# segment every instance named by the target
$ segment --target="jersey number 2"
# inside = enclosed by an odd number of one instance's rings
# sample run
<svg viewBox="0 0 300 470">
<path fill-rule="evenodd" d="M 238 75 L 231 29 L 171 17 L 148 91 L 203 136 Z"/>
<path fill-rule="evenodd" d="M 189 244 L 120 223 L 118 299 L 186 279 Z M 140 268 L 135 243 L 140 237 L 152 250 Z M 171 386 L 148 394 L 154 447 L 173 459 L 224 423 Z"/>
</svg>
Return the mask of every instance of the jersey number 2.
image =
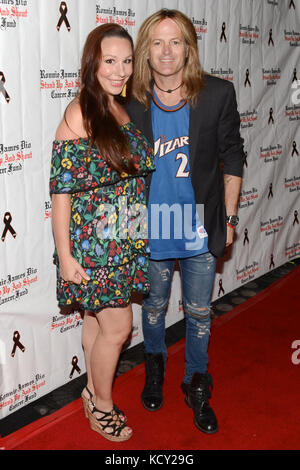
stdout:
<svg viewBox="0 0 300 470">
<path fill-rule="evenodd" d="M 186 169 L 188 165 L 188 158 L 186 154 L 179 152 L 176 157 L 176 160 L 181 159 L 181 162 L 178 168 L 176 175 L 176 177 L 182 178 L 186 178 L 189 177 L 189 170 L 186 171 Z"/>
</svg>

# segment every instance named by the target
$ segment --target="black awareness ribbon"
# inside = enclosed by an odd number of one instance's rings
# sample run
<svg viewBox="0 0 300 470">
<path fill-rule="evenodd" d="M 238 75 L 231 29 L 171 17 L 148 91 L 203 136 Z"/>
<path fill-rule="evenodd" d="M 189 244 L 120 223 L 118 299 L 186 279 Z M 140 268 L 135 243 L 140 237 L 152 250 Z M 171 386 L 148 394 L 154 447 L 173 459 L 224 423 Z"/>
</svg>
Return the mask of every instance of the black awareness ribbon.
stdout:
<svg viewBox="0 0 300 470">
<path fill-rule="evenodd" d="M 71 28 L 68 20 L 66 15 L 68 10 L 66 2 L 61 2 L 60 4 L 59 11 L 61 14 L 57 26 L 57 30 L 59 31 L 62 24 L 64 22 L 66 26 L 68 31 L 70 31 Z"/>
<path fill-rule="evenodd" d="M 268 125 L 269 124 L 270 124 L 271 121 L 274 125 L 273 111 L 273 108 L 270 108 L 269 115 Z"/>
<path fill-rule="evenodd" d="M 222 279 L 220 279 L 219 282 L 219 288 L 218 295 L 219 297 L 221 293 L 225 294 L 225 293 L 222 283 Z"/>
<path fill-rule="evenodd" d="M 249 78 L 249 69 L 246 69 L 246 78 L 244 84 L 245 88 L 248 83 L 251 88 L 251 84 Z"/>
<path fill-rule="evenodd" d="M 292 6 L 295 10 L 295 7 L 294 0 L 291 0 L 289 6 L 289 10 Z"/>
<path fill-rule="evenodd" d="M 246 228 L 245 228 L 244 233 L 244 238 L 243 245 L 245 245 L 246 241 L 249 245 L 248 233 L 248 229 Z"/>
<path fill-rule="evenodd" d="M 299 224 L 298 216 L 298 212 L 296 209 L 294 212 L 294 218 L 293 225 L 294 227 L 295 223 Z"/>
<path fill-rule="evenodd" d="M 24 345 L 19 341 L 20 339 L 20 333 L 17 331 L 15 331 L 13 335 L 13 341 L 14 343 L 13 348 L 11 353 L 11 357 L 14 357 L 17 347 L 24 353 L 25 349 Z"/>
<path fill-rule="evenodd" d="M 227 42 L 227 39 L 225 34 L 225 30 L 226 26 L 224 21 L 222 24 L 222 32 L 220 37 L 220 41 L 221 43 L 224 38 L 225 42 Z"/>
<path fill-rule="evenodd" d="M 292 84 L 295 80 L 297 82 L 298 81 L 297 78 L 297 71 L 295 67 L 293 71 L 293 75 Z"/>
<path fill-rule="evenodd" d="M 78 364 L 78 360 L 77 356 L 73 356 L 72 361 L 71 363 L 73 367 L 72 369 L 69 377 L 72 378 L 73 375 L 75 370 L 80 374 L 81 372 L 81 370 L 77 364 Z"/>
<path fill-rule="evenodd" d="M 16 238 L 16 233 L 12 226 L 11 225 L 12 217 L 10 213 L 11 212 L 6 212 L 4 216 L 3 221 L 5 225 L 5 227 L 2 234 L 1 239 L 4 242 L 6 235 L 8 231 L 11 233 L 14 238 Z"/>
<path fill-rule="evenodd" d="M 298 157 L 299 153 L 296 147 L 296 141 L 293 141 L 293 148 L 291 156 L 292 155 L 293 156 L 294 154 L 295 152 Z"/>
<path fill-rule="evenodd" d="M 272 36 L 272 29 L 270 29 L 269 34 L 268 46 L 270 46 L 271 43 L 274 47 L 274 44 Z"/>
<path fill-rule="evenodd" d="M 270 183 L 269 188 L 268 199 L 271 197 L 273 197 L 272 184 L 273 183 Z"/>
<path fill-rule="evenodd" d="M 4 84 L 6 81 L 4 74 L 0 70 L 0 93 L 2 93 L 7 103 L 11 102 L 10 101 L 10 97 L 7 92 L 4 86 Z"/>
<path fill-rule="evenodd" d="M 270 270 L 272 266 L 274 268 L 275 267 L 273 255 L 272 253 L 270 256 L 270 263 L 269 268 Z"/>
</svg>

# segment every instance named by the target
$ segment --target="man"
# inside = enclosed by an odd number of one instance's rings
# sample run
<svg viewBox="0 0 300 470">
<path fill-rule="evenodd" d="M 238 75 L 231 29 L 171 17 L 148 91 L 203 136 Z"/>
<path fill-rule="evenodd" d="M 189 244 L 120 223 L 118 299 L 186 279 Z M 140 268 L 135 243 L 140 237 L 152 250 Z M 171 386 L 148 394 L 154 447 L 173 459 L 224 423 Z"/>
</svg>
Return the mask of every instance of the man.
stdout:
<svg viewBox="0 0 300 470">
<path fill-rule="evenodd" d="M 171 286 L 174 263 L 178 259 L 181 271 L 183 301 L 186 320 L 185 372 L 182 388 L 187 405 L 194 410 L 194 424 L 204 433 L 215 433 L 218 429 L 217 417 L 208 402 L 211 395 L 212 379 L 208 371 L 208 347 L 210 332 L 210 304 L 217 257 L 223 255 L 225 247 L 232 244 L 237 221 L 237 205 L 240 191 L 243 162 L 243 149 L 239 129 L 240 122 L 233 85 L 229 82 L 204 74 L 199 63 L 196 32 L 191 21 L 179 11 L 163 9 L 146 19 L 139 30 L 135 54 L 134 99 L 128 109 L 131 118 L 153 144 L 156 169 L 148 183 L 149 197 L 148 202 L 150 251 L 150 294 L 144 298 L 142 307 L 144 342 L 146 354 L 146 381 L 142 396 L 142 403 L 147 410 L 154 411 L 160 409 L 163 403 L 162 391 L 167 354 L 165 343 L 165 313 Z"/>
</svg>

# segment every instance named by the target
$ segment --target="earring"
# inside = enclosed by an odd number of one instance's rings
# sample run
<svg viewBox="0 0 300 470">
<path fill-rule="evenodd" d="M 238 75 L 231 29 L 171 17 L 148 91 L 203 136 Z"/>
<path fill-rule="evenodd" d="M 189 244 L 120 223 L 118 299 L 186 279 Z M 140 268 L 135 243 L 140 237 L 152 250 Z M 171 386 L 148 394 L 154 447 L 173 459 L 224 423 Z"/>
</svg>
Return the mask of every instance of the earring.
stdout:
<svg viewBox="0 0 300 470">
<path fill-rule="evenodd" d="M 125 98 L 126 96 L 126 92 L 127 84 L 125 84 L 122 90 L 121 95 L 121 96 Z"/>
</svg>

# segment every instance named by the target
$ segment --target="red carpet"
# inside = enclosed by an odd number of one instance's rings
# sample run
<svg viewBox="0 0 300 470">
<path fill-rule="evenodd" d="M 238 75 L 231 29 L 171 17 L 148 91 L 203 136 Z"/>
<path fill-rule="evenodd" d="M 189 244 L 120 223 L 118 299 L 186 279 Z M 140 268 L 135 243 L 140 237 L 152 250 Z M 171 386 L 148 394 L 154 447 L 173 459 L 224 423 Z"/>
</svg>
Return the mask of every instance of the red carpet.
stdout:
<svg viewBox="0 0 300 470">
<path fill-rule="evenodd" d="M 0 444 L 2 448 L 20 450 L 72 449 L 141 450 L 147 449 L 182 450 L 209 449 L 230 450 L 262 449 L 294 450 L 300 448 L 300 422 L 299 403 L 300 365 L 292 364 L 292 343 L 300 338 L 300 266 L 262 292 L 213 322 L 210 349 L 211 362 L 209 370 L 213 377 L 214 389 L 211 402 L 219 421 L 219 432 L 213 435 L 206 435 L 197 430 L 193 423 L 191 410 L 185 405 L 180 386 L 183 375 L 184 340 L 170 348 L 164 390 L 165 404 L 160 411 L 154 413 L 146 412 L 139 401 L 144 381 L 144 364 L 117 378 L 115 385 L 114 398 L 119 407 L 125 410 L 135 435 L 125 443 L 111 443 L 89 429 L 89 421 L 85 419 L 80 399 L 50 416 L 41 419 L 3 439 Z"/>
</svg>

